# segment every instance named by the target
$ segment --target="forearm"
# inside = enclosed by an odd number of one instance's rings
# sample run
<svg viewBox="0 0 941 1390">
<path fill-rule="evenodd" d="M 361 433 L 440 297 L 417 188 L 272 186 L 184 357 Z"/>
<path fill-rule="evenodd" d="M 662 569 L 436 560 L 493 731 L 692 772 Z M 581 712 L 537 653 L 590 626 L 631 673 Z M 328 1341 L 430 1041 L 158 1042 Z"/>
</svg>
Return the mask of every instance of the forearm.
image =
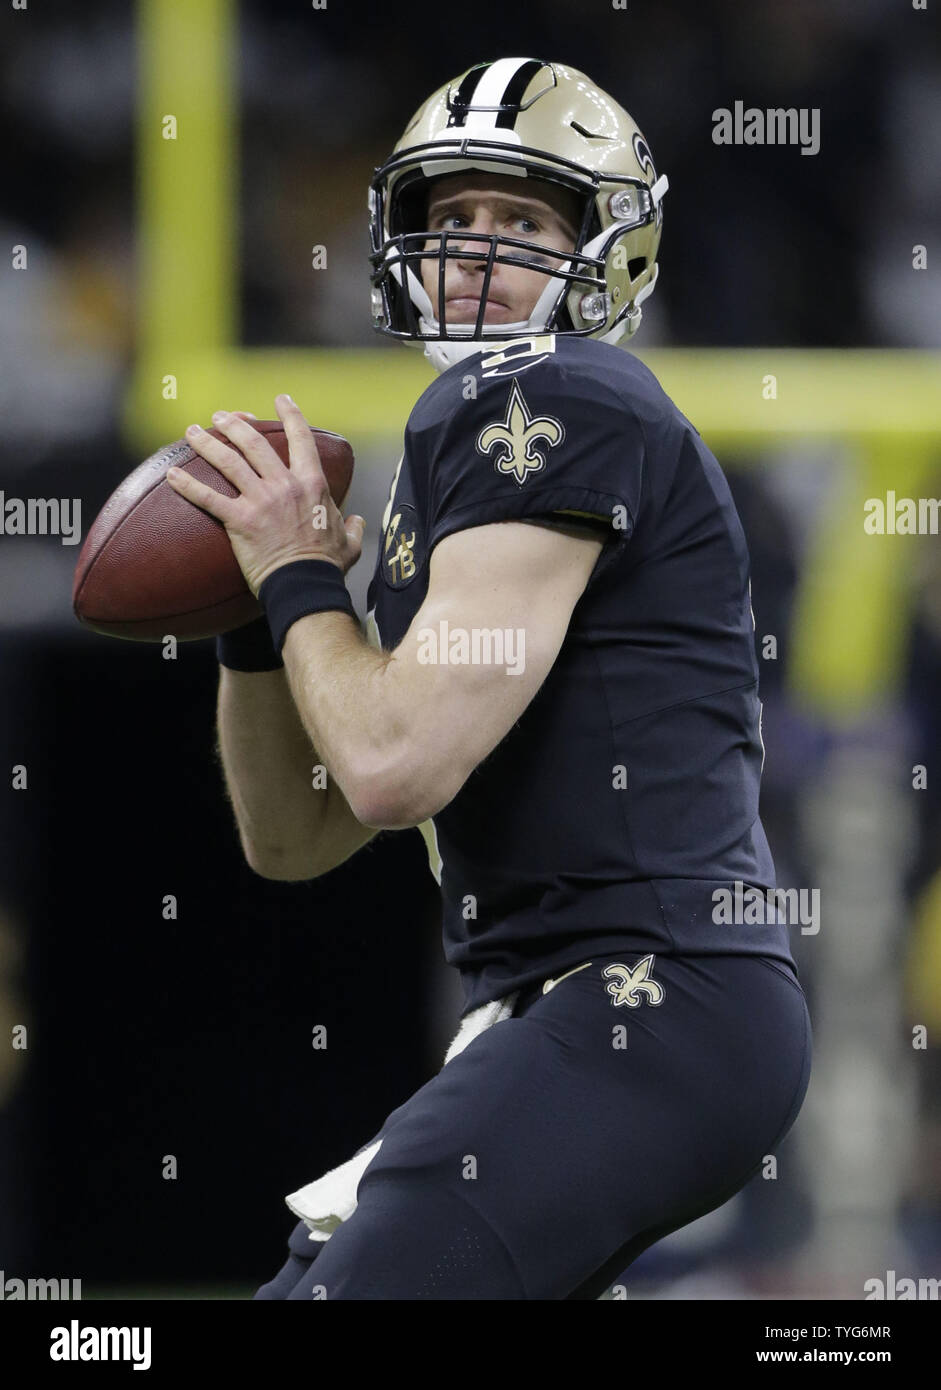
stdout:
<svg viewBox="0 0 941 1390">
<path fill-rule="evenodd" d="M 342 862 L 376 832 L 356 821 L 337 784 L 313 774 L 322 760 L 299 718 L 283 669 L 245 673 L 221 667 L 218 695 L 217 720 L 219 754 L 247 863 L 265 877 L 292 880 L 313 878 Z"/>
<path fill-rule="evenodd" d="M 344 613 L 329 611 L 301 617 L 288 631 L 282 653 L 290 687 L 302 724 L 321 754 L 327 768 L 360 818 L 373 824 L 394 828 L 418 822 L 410 817 L 386 813 L 389 789 L 396 790 L 408 774 L 416 720 L 421 712 L 394 653 L 376 650 L 366 642 L 357 623 Z M 416 778 L 420 771 L 411 761 L 411 775 Z"/>
<path fill-rule="evenodd" d="M 297 858 L 300 848 L 317 842 L 325 815 L 326 797 L 313 789 L 312 769 L 317 758 L 297 715 L 283 670 L 245 673 L 222 667 L 220 671 L 217 711 L 218 748 L 245 856 L 251 866 L 263 874 L 281 859 Z"/>
<path fill-rule="evenodd" d="M 450 613 L 461 612 L 467 628 L 493 626 L 473 619 L 488 617 L 489 590 L 479 588 L 474 602 L 466 600 L 462 611 L 451 592 L 437 602 L 427 601 L 395 651 L 378 651 L 367 643 L 356 622 L 343 612 L 325 610 L 299 617 L 286 631 L 282 654 L 299 716 L 361 822 L 390 830 L 418 825 L 450 804 L 470 775 L 512 725 L 522 703 L 531 699 L 562 642 L 561 623 L 550 639 L 537 639 L 533 645 L 535 660 L 524 670 L 521 644 L 517 677 L 493 676 L 501 667 L 482 662 L 452 663 L 423 650 L 423 633 L 435 635 Z M 554 591 L 525 603 L 504 599 L 505 611 L 522 630 L 525 620 L 553 603 Z"/>
</svg>

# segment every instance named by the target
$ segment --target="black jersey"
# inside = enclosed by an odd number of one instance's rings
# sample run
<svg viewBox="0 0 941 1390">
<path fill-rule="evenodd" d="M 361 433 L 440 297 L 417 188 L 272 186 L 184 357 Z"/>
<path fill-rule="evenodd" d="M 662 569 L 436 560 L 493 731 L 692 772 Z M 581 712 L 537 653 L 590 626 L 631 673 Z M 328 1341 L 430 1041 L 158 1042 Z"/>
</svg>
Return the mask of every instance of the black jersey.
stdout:
<svg viewBox="0 0 941 1390">
<path fill-rule="evenodd" d="M 431 550 L 454 531 L 504 520 L 553 517 L 596 525 L 606 541 L 549 675 L 514 727 L 472 774 L 450 804 L 422 827 L 442 890 L 445 957 L 461 971 L 468 1010 L 617 947 L 670 954 L 746 953 L 777 957 L 792 964 L 786 928 L 772 912 L 736 924 L 717 905 L 746 886 L 765 891 L 774 887 L 774 866 L 758 813 L 763 754 L 747 546 L 725 477 L 711 452 L 644 365 L 626 350 L 590 340 L 545 336 L 502 345 L 452 367 L 432 383 L 411 411 L 368 596 L 370 637 L 390 651 L 398 645 L 426 596 Z"/>
</svg>

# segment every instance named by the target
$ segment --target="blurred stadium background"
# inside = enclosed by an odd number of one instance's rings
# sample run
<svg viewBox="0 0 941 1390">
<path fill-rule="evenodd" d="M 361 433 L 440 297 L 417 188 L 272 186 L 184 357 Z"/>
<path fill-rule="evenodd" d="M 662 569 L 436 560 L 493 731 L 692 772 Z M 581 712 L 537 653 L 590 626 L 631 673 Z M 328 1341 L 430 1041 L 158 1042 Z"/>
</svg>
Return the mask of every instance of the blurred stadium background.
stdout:
<svg viewBox="0 0 941 1390">
<path fill-rule="evenodd" d="M 0 480 L 7 496 L 81 497 L 83 533 L 114 486 L 143 456 L 219 406 L 273 416 L 275 392 L 288 389 L 315 423 L 349 435 L 359 466 L 348 508 L 368 517 L 370 546 L 349 578 L 361 614 L 381 510 L 409 408 L 431 376 L 419 351 L 374 338 L 368 311 L 366 185 L 416 107 L 440 83 L 482 58 L 524 53 L 583 69 L 631 110 L 669 179 L 658 285 L 635 345 L 726 467 L 750 542 L 767 750 L 762 810 L 783 885 L 821 890 L 820 933 L 793 936 L 815 1027 L 815 1070 L 801 1118 L 777 1155 L 777 1177 L 754 1180 L 730 1205 L 648 1251 L 623 1280 L 636 1298 L 862 1298 L 867 1278 L 941 1276 L 941 560 L 936 536 L 865 536 L 862 503 L 869 496 L 941 496 L 941 50 L 937 14 L 888 0 L 662 0 L 616 9 L 610 0 L 532 0 L 526 7 L 331 0 L 322 8 L 279 0 L 100 0 L 78 7 L 51 1 L 5 9 L 0 56 L 5 175 L 0 193 Z M 241 864 L 212 751 L 216 667 L 211 643 L 181 645 L 177 659 L 81 631 L 70 613 L 71 577 L 78 551 L 53 537 L 0 537 L 0 700 L 5 788 L 0 799 L 0 1267 L 7 1275 L 82 1278 L 84 1296 L 243 1297 L 279 1267 L 292 1221 L 281 1196 L 347 1157 L 438 1065 L 457 1018 L 458 996 L 439 955 L 434 891 L 418 831 L 382 835 L 359 859 L 311 885 L 265 883 Z M 712 144 L 712 110 L 734 104 L 820 108 L 821 152 Z M 26 1023 L 28 1049 L 10 1047 L 13 1026 Z M 326 1052 L 310 1047 L 315 1024 L 328 1028 Z M 177 116 L 177 141 L 162 139 L 164 115 Z M 12 788 L 16 765 L 28 768 L 28 788 Z M 312 269 L 313 246 L 326 247 L 327 267 Z"/>
</svg>

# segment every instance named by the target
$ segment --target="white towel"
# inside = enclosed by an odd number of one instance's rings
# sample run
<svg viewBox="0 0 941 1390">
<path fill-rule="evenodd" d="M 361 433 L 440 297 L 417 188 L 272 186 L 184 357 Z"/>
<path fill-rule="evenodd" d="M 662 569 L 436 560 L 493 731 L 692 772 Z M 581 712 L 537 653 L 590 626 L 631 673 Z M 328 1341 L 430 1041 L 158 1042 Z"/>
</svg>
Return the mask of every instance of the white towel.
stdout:
<svg viewBox="0 0 941 1390">
<path fill-rule="evenodd" d="M 457 1034 L 447 1050 L 444 1060 L 445 1065 L 466 1048 L 471 1041 L 492 1025 L 511 1017 L 518 995 L 518 991 L 507 997 L 483 1004 L 466 1015 L 462 1021 Z"/>
<path fill-rule="evenodd" d="M 310 1227 L 310 1240 L 326 1241 L 337 1227 L 351 1216 L 356 1209 L 358 1185 L 363 1173 L 380 1149 L 382 1141 L 377 1140 L 350 1159 L 285 1198 L 288 1208 Z M 518 992 L 480 1006 L 466 1015 L 444 1058 L 444 1066 L 466 1048 L 470 1042 L 488 1028 L 511 1016 L 518 996 Z"/>
</svg>

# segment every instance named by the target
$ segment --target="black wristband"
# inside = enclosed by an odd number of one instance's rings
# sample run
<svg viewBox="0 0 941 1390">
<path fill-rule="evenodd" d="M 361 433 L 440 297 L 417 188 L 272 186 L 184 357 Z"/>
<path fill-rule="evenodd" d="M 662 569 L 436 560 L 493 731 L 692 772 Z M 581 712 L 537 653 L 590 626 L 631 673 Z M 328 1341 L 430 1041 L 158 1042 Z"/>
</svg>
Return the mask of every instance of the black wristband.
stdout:
<svg viewBox="0 0 941 1390">
<path fill-rule="evenodd" d="M 267 617 L 263 613 L 258 619 L 216 638 L 216 653 L 219 663 L 229 669 L 241 672 L 256 672 L 282 669 L 284 664 L 274 646 Z"/>
<path fill-rule="evenodd" d="M 264 580 L 257 595 L 265 608 L 275 648 L 280 653 L 289 629 L 299 618 L 321 611 L 344 611 L 356 620 L 356 612 L 346 588 L 343 575 L 338 566 L 327 560 L 306 559 L 289 563 L 276 570 Z"/>
</svg>

